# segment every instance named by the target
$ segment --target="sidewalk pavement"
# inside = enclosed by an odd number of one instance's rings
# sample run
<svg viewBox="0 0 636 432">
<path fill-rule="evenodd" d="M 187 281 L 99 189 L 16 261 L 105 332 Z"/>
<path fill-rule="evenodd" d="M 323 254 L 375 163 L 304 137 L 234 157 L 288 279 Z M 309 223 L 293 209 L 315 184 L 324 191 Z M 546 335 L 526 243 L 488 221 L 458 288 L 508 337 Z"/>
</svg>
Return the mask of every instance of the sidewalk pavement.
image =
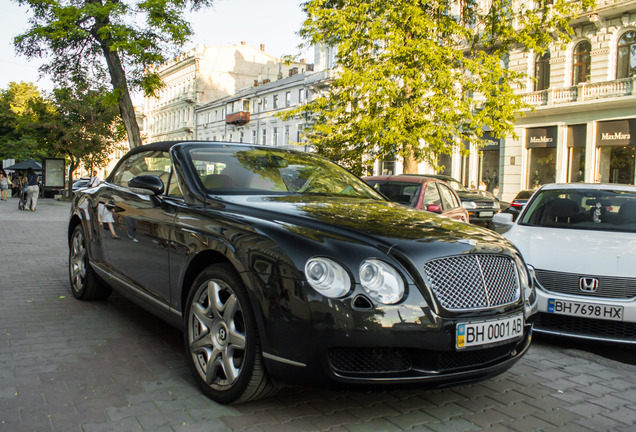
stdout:
<svg viewBox="0 0 636 432">
<path fill-rule="evenodd" d="M 636 431 L 636 366 L 609 360 L 584 351 L 560 348 L 557 343 L 535 342 L 527 355 L 508 372 L 484 382 L 441 390 L 403 389 L 368 391 L 334 391 L 306 388 L 285 389 L 271 399 L 234 406 L 222 406 L 200 394 L 186 366 L 181 333 L 115 293 L 105 302 L 83 302 L 75 300 L 69 290 L 67 262 L 66 224 L 70 203 L 41 198 L 36 212 L 18 211 L 16 198 L 0 203 L 0 432 L 47 431 L 118 431 L 191 432 L 243 431 L 248 432 L 325 431 L 337 432 L 410 431 L 624 431 Z"/>
</svg>

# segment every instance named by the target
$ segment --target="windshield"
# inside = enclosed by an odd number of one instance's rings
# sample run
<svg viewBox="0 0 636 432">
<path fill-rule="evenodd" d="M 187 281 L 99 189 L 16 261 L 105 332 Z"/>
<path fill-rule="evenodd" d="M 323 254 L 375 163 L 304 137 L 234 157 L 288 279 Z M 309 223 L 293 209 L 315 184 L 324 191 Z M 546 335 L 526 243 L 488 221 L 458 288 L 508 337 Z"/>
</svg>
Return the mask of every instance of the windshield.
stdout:
<svg viewBox="0 0 636 432">
<path fill-rule="evenodd" d="M 189 156 L 202 184 L 208 192 L 215 194 L 275 194 L 340 195 L 382 200 L 385 199 L 361 180 L 339 166 L 323 158 L 307 153 L 281 149 L 268 149 L 226 146 L 222 147 L 205 146 L 189 149 Z"/>
<path fill-rule="evenodd" d="M 547 190 L 538 192 L 529 204 L 519 223 L 523 225 L 589 230 L 606 231 L 636 232 L 636 192 L 609 190 L 562 189 L 564 190 Z"/>
</svg>

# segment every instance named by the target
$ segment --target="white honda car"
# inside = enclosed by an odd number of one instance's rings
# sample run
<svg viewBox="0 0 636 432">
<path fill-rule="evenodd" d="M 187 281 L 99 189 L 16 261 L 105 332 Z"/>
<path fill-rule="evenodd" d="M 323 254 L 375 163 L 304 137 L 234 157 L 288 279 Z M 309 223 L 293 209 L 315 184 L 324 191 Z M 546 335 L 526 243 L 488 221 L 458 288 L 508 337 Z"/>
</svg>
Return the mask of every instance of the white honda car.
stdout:
<svg viewBox="0 0 636 432">
<path fill-rule="evenodd" d="M 572 184 L 547 184 L 536 192 L 516 221 L 512 222 L 512 215 L 504 213 L 496 214 L 493 221 L 497 230 L 517 246 L 526 261 L 534 270 L 537 283 L 538 317 L 535 321 L 535 331 L 579 338 L 636 344 L 636 186 L 612 184 Z"/>
</svg>

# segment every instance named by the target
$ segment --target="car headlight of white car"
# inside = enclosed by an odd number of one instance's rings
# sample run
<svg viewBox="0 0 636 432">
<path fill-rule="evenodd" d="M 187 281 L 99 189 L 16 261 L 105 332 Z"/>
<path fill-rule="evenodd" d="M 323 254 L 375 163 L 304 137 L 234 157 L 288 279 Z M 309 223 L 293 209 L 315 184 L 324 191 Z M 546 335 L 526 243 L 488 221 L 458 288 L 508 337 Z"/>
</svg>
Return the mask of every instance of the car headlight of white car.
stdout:
<svg viewBox="0 0 636 432">
<path fill-rule="evenodd" d="M 463 201 L 462 203 L 462 207 L 467 210 L 473 210 L 477 208 L 477 204 L 473 201 Z"/>
</svg>

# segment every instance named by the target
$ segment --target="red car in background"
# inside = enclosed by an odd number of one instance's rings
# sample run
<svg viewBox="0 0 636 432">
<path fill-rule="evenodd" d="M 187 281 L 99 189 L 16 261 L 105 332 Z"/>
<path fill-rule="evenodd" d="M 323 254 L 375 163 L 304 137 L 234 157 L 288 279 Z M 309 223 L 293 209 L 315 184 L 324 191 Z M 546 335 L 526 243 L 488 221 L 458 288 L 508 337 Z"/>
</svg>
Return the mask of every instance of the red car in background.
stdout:
<svg viewBox="0 0 636 432">
<path fill-rule="evenodd" d="M 457 194 L 447 183 L 442 180 L 430 177 L 403 175 L 390 175 L 386 176 L 370 176 L 361 178 L 366 182 L 389 199 L 421 210 L 437 213 L 450 218 L 468 223 L 469 219 L 468 212 L 462 206 L 461 200 Z"/>
</svg>

